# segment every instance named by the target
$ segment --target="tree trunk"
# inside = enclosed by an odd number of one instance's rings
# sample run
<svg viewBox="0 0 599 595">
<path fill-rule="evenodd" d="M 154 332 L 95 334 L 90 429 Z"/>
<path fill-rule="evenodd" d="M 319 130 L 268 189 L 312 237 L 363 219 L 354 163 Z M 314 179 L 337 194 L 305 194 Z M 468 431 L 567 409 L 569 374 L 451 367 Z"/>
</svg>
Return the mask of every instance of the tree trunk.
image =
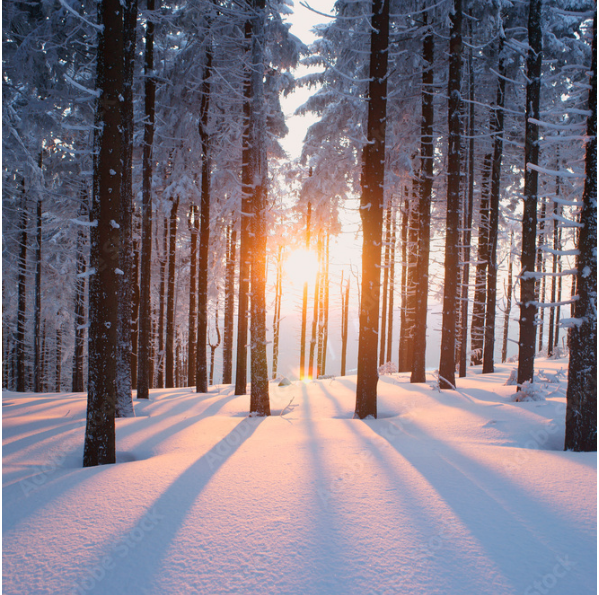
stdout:
<svg viewBox="0 0 599 595">
<path fill-rule="evenodd" d="M 389 271 L 389 266 L 390 254 L 389 250 L 390 234 L 390 212 L 389 208 L 384 211 L 384 236 L 383 243 L 384 247 L 383 258 L 383 276 L 381 317 L 379 327 L 379 366 L 382 366 L 386 361 L 386 342 L 388 295 Z"/>
<path fill-rule="evenodd" d="M 398 348 L 398 372 L 404 372 L 409 370 L 407 354 L 408 350 L 408 319 L 407 312 L 408 290 L 408 240 L 409 212 L 410 208 L 407 189 L 402 211 L 401 228 L 401 259 L 402 265 L 401 282 L 400 334 Z"/>
<path fill-rule="evenodd" d="M 325 267 L 324 276 L 325 280 L 324 287 L 324 297 L 323 320 L 323 344 L 322 353 L 321 374 L 326 375 L 326 366 L 328 342 L 329 310 L 330 286 L 329 268 L 330 258 L 329 250 L 330 246 L 330 235 L 328 231 L 326 236 L 325 257 Z"/>
<path fill-rule="evenodd" d="M 490 189 L 492 173 L 492 154 L 484 155 L 481 189 L 480 212 L 477 252 L 477 262 L 475 272 L 475 281 L 471 331 L 471 365 L 482 365 L 483 357 L 486 301 L 487 288 L 486 284 L 487 278 L 487 270 L 489 258 L 490 203 Z"/>
<path fill-rule="evenodd" d="M 301 332 L 300 335 L 300 370 L 299 374 L 300 380 L 304 380 L 305 376 L 306 337 L 307 325 L 308 292 L 308 282 L 306 281 L 303 286 L 302 307 Z M 309 201 L 307 206 L 306 229 L 306 250 L 309 250 L 310 246 L 310 235 L 311 213 L 311 204 Z"/>
<path fill-rule="evenodd" d="M 541 214 L 539 224 L 539 231 L 537 251 L 537 263 L 536 270 L 545 274 L 545 254 L 544 250 L 545 240 L 545 230 L 546 202 L 542 198 L 541 209 Z M 544 307 L 542 306 L 539 309 L 537 327 L 538 325 L 538 352 L 541 352 L 543 348 Z M 545 303 L 546 276 L 543 274 L 537 283 L 537 301 L 541 304 Z"/>
<path fill-rule="evenodd" d="M 490 196 L 489 238 L 489 261 L 487 273 L 487 295 L 482 373 L 494 373 L 495 326 L 496 314 L 497 272 L 498 268 L 497 257 L 498 232 L 500 199 L 501 171 L 503 148 L 504 113 L 503 109 L 505 101 L 505 74 L 504 59 L 502 55 L 503 49 L 503 39 L 500 39 L 499 45 L 498 84 L 496 102 L 496 106 L 493 111 L 491 131 L 494 138 Z"/>
<path fill-rule="evenodd" d="M 133 81 L 136 50 L 136 33 L 138 4 L 137 0 L 133 0 L 124 4 L 124 28 L 123 32 L 124 58 L 122 106 L 123 130 L 122 150 L 123 170 L 122 179 L 120 224 L 120 262 L 119 267 L 122 272 L 119 278 L 119 298 L 117 358 L 117 394 L 116 413 L 117 417 L 134 417 L 132 397 L 131 358 L 131 324 L 132 318 L 133 284 L 133 177 L 132 165 L 133 161 L 134 112 L 133 99 Z"/>
<path fill-rule="evenodd" d="M 98 22 L 102 28 L 98 32 L 96 87 L 100 92 L 97 104 L 95 127 L 94 188 L 91 217 L 98 224 L 91 228 L 91 266 L 94 271 L 90 278 L 89 309 L 88 397 L 83 462 L 84 467 L 115 463 L 115 424 L 118 291 L 119 287 L 117 269 L 119 262 L 119 229 L 115 222 L 120 221 L 122 164 L 121 156 L 122 140 L 122 122 L 120 98 L 123 92 L 123 10 L 119 0 L 102 0 L 98 8 Z"/>
<path fill-rule="evenodd" d="M 449 98 L 448 121 L 449 130 L 448 149 L 447 201 L 445 259 L 445 271 L 441 349 L 439 369 L 439 388 L 455 388 L 455 365 L 457 282 L 459 271 L 460 173 L 460 106 L 461 100 L 460 93 L 462 46 L 462 0 L 454 0 L 454 10 L 450 16 L 451 22 L 448 93 Z"/>
<path fill-rule="evenodd" d="M 152 336 L 151 279 L 152 240 L 152 180 L 153 168 L 152 153 L 154 133 L 156 81 L 153 75 L 153 64 L 154 24 L 150 17 L 147 22 L 145 37 L 145 116 L 142 169 L 142 237 L 140 275 L 140 298 L 138 348 L 137 399 L 149 399 L 150 376 L 151 368 L 153 377 L 153 365 L 150 361 L 150 355 Z M 147 9 L 152 17 L 156 8 L 154 0 L 147 0 Z"/>
<path fill-rule="evenodd" d="M 558 233 L 558 220 L 554 217 L 553 224 L 553 243 L 552 266 L 551 288 L 550 293 L 550 300 L 553 305 L 556 301 L 557 279 L 558 262 L 559 256 L 558 252 L 559 248 Z M 555 335 L 554 331 L 555 327 L 556 311 L 556 306 L 551 306 L 549 314 L 548 344 L 547 351 L 547 358 L 553 356 L 555 345 Z M 561 182 L 559 176 L 556 179 L 556 199 L 559 198 Z M 553 207 L 553 212 L 554 216 L 558 215 L 559 203 L 555 200 Z M 559 170 L 560 162 L 558 157 L 556 170 Z"/>
<path fill-rule="evenodd" d="M 136 388 L 137 384 L 138 346 L 139 322 L 139 305 L 140 301 L 139 286 L 139 240 L 133 241 L 133 258 L 132 281 L 131 285 L 132 293 L 132 309 L 131 332 L 131 386 Z"/>
<path fill-rule="evenodd" d="M 542 55 L 541 0 L 530 0 L 528 23 L 528 40 L 526 106 L 524 205 L 522 224 L 522 241 L 520 287 L 520 326 L 518 372 L 518 390 L 526 380 L 533 383 L 537 308 L 535 300 L 535 270 L 538 186 L 538 171 L 528 166 L 537 166 L 539 160 L 538 125 L 531 120 L 539 120 Z"/>
<path fill-rule="evenodd" d="M 431 27 L 427 29 L 423 41 L 423 59 L 421 105 L 421 143 L 420 154 L 421 158 L 419 186 L 420 190 L 419 213 L 418 219 L 419 225 L 417 256 L 415 272 L 415 305 L 414 320 L 413 357 L 411 373 L 411 383 L 417 383 L 425 382 L 427 312 L 428 302 L 428 283 L 430 240 L 430 215 L 433 180 L 433 165 L 434 155 L 433 130 L 434 110 L 433 106 L 434 88 L 433 64 L 434 58 L 434 35 Z M 428 15 L 425 11 L 423 15 L 423 26 L 428 27 Z"/>
<path fill-rule="evenodd" d="M 160 258 L 160 264 L 159 273 L 160 277 L 159 290 L 158 334 L 158 353 L 157 388 L 165 388 L 165 326 L 166 296 L 168 253 L 168 220 L 164 216 L 162 220 L 163 225 L 162 236 L 162 254 Z M 156 229 L 156 236 L 158 236 L 158 229 Z M 158 220 L 156 223 L 158 228 Z"/>
<path fill-rule="evenodd" d="M 319 315 L 319 300 L 320 290 L 321 274 L 322 270 L 319 265 L 319 271 L 317 272 L 314 291 L 313 314 L 312 326 L 309 352 L 308 369 L 308 377 L 313 380 L 318 378 L 318 362 L 316 368 L 316 373 L 314 370 L 314 362 L 315 350 L 317 343 L 317 334 Z M 317 242 L 317 252 L 320 257 L 322 247 L 322 241 L 321 234 L 319 231 Z"/>
<path fill-rule="evenodd" d="M 577 258 L 577 293 L 578 299 L 575 303 L 575 318 L 577 322 L 571 329 L 570 340 L 570 361 L 568 377 L 565 449 L 577 451 L 597 451 L 597 269 L 597 118 L 597 40 L 596 33 L 597 19 L 595 14 L 593 30 L 593 38 L 591 87 L 589 93 L 589 108 L 590 114 L 587 119 L 586 175 L 583 197 L 583 204 L 580 216 L 581 227 L 578 244 L 579 254 Z"/>
<path fill-rule="evenodd" d="M 505 363 L 507 359 L 507 354 L 509 330 L 510 314 L 511 310 L 513 286 L 513 260 L 512 256 L 513 240 L 513 232 L 511 232 L 510 239 L 510 250 L 508 268 L 508 274 L 506 292 L 506 307 L 504 317 L 503 342 L 502 347 L 502 363 Z"/>
<path fill-rule="evenodd" d="M 377 417 L 377 388 L 378 378 L 377 361 L 381 250 L 384 191 L 388 58 L 389 36 L 389 0 L 372 0 L 369 83 L 367 101 L 368 107 L 367 142 L 363 149 L 362 162 L 360 211 L 363 233 L 360 323 L 355 417 L 363 419 L 369 416 Z"/>
<path fill-rule="evenodd" d="M 341 286 L 342 321 L 341 332 L 342 345 L 341 358 L 341 366 L 340 375 L 344 376 L 346 372 L 347 346 L 348 337 L 349 309 L 350 278 L 347 279 L 345 289 L 343 286 L 343 273 L 342 271 Z"/>
<path fill-rule="evenodd" d="M 211 157 L 210 153 L 211 141 L 208 128 L 211 96 L 212 50 L 210 45 L 206 52 L 206 63 L 204 67 L 200 108 L 200 115 L 198 126 L 202 152 L 202 171 L 201 184 L 200 217 L 198 288 L 198 331 L 196 353 L 196 392 L 201 393 L 207 392 L 208 388 L 207 351 L 208 283 L 209 252 L 210 242 L 210 193 Z"/>
<path fill-rule="evenodd" d="M 196 345 L 196 317 L 197 295 L 197 246 L 199 230 L 199 215 L 196 205 L 191 205 L 188 220 L 188 224 L 190 232 L 190 273 L 189 296 L 188 333 L 187 358 L 187 387 L 195 383 Z M 226 341 L 226 326 L 225 328 L 225 343 Z"/>
<path fill-rule="evenodd" d="M 253 89 L 251 82 L 251 57 L 253 24 L 249 16 L 245 24 L 246 63 L 244 75 L 243 131 L 242 140 L 242 169 L 241 174 L 242 194 L 240 218 L 240 248 L 238 314 L 235 390 L 235 395 L 242 395 L 247 393 L 247 353 L 248 331 L 248 314 L 250 282 L 250 256 L 252 252 L 251 219 L 253 177 L 251 167 L 252 148 L 250 144 L 251 120 Z"/>
<path fill-rule="evenodd" d="M 467 174 L 468 184 L 466 210 L 463 217 L 464 225 L 463 242 L 464 246 L 463 250 L 464 258 L 461 291 L 461 318 L 460 341 L 459 377 L 466 377 L 467 373 L 469 297 L 470 265 L 474 198 L 474 178 L 475 146 L 474 142 L 475 130 L 475 113 L 474 100 L 475 96 L 474 81 L 474 74 L 472 52 L 470 48 L 468 56 L 469 81 L 468 85 L 469 93 L 468 128 L 468 169 Z"/>
<path fill-rule="evenodd" d="M 227 242 L 228 246 L 227 255 L 226 273 L 225 296 L 224 328 L 223 349 L 223 384 L 232 384 L 232 378 L 233 335 L 234 331 L 234 308 L 235 302 L 234 291 L 237 232 L 229 226 L 227 236 Z"/>
<path fill-rule="evenodd" d="M 166 345 L 165 343 L 166 357 L 165 388 L 171 388 L 175 387 L 175 297 L 176 288 L 175 284 L 176 268 L 176 250 L 177 228 L 177 214 L 179 202 L 178 196 L 172 202 L 171 206 L 169 232 L 168 280 L 167 287 L 166 337 Z"/>
<path fill-rule="evenodd" d="M 36 205 L 36 240 L 35 263 L 35 286 L 34 319 L 34 368 L 33 372 L 34 380 L 34 392 L 42 392 L 42 386 L 43 378 L 41 366 L 41 290 L 42 264 L 42 201 L 41 196 L 39 196 Z"/>
<path fill-rule="evenodd" d="M 390 258 L 389 281 L 388 313 L 386 358 L 388 362 L 392 361 L 393 331 L 394 305 L 395 275 L 396 241 L 396 213 L 392 204 L 391 206 L 391 221 L 392 223 L 390 245 Z"/>
<path fill-rule="evenodd" d="M 62 325 L 60 321 L 58 321 L 58 325 L 56 331 L 56 360 L 55 383 L 55 392 L 61 392 L 62 361 Z"/>
<path fill-rule="evenodd" d="M 276 267 L 275 298 L 275 308 L 273 320 L 273 352 L 272 375 L 273 381 L 277 376 L 278 361 L 281 312 L 282 286 L 282 252 L 283 246 L 279 245 L 277 254 Z"/>
<path fill-rule="evenodd" d="M 23 177 L 22 184 L 22 198 L 21 217 L 19 227 L 19 240 L 20 248 L 18 262 L 18 270 L 17 291 L 18 295 L 16 343 L 16 388 L 17 392 L 26 392 L 25 341 L 25 336 L 27 289 L 27 232 L 28 224 L 27 201 L 25 193 L 25 180 Z"/>
<path fill-rule="evenodd" d="M 84 368 L 86 312 L 85 287 L 86 283 L 85 278 L 86 260 L 84 249 L 87 240 L 86 233 L 83 229 L 79 229 L 77 233 L 76 252 L 76 272 L 74 306 L 74 345 L 72 379 L 72 385 L 71 390 L 74 392 L 84 392 Z M 82 188 L 81 195 L 81 204 L 79 210 L 80 217 L 87 209 L 83 208 L 87 200 L 86 191 Z"/>
</svg>

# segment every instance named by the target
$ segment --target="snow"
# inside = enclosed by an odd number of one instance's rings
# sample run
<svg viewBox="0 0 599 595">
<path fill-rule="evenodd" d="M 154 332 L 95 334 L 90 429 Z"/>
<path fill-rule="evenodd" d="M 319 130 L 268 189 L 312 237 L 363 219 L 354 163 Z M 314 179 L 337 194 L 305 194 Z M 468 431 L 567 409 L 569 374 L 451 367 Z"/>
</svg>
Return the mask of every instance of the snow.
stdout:
<svg viewBox="0 0 599 595">
<path fill-rule="evenodd" d="M 406 374 L 389 374 L 379 380 L 379 420 L 354 421 L 355 376 L 280 386 L 277 380 L 270 384 L 272 417 L 248 418 L 249 396 L 234 396 L 232 386 L 215 386 L 205 395 L 186 388 L 153 390 L 149 402 L 135 402 L 135 418 L 117 419 L 117 465 L 81 469 L 86 402 L 84 393 L 39 394 L 3 392 L 3 591 L 6 595 L 73 593 L 142 594 L 389 594 L 432 595 L 583 594 L 596 592 L 596 454 L 563 452 L 567 360 L 537 360 L 536 390 L 544 400 L 513 403 L 516 388 L 505 384 L 515 364 L 496 365 L 497 373 L 481 376 L 479 368 L 470 368 L 468 378 L 458 380 L 458 391 L 437 391 L 432 374 L 427 385 L 411 385 Z"/>
</svg>

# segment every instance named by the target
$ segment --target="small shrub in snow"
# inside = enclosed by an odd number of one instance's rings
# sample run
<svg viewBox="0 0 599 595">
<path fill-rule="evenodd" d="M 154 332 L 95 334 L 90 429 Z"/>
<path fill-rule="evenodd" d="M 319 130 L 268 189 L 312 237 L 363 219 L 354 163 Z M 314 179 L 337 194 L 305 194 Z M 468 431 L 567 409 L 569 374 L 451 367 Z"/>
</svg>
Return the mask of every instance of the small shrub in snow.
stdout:
<svg viewBox="0 0 599 595">
<path fill-rule="evenodd" d="M 389 361 L 382 365 L 378 368 L 378 374 L 381 375 L 386 375 L 390 374 L 397 373 L 397 367 L 394 362 Z"/>
<path fill-rule="evenodd" d="M 525 381 L 522 385 L 520 391 L 516 392 L 512 399 L 515 402 L 544 401 L 545 397 L 544 392 L 540 386 L 534 383 L 528 382 L 530 381 Z"/>
<path fill-rule="evenodd" d="M 515 370 L 512 370 L 509 377 L 506 381 L 504 385 L 507 386 L 512 386 L 517 385 L 517 370 L 513 369 Z"/>
</svg>

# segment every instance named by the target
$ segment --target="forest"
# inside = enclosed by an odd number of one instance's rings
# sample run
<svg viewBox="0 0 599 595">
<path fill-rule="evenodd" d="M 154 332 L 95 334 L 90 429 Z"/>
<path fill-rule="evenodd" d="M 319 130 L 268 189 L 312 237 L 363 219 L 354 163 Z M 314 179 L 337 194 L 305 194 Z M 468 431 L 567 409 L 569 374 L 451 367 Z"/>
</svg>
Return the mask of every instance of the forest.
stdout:
<svg viewBox="0 0 599 595">
<path fill-rule="evenodd" d="M 3 0 L 2 213 L 2 320 L 4 587 L 6 593 L 426 593 L 502 595 L 596 593 L 597 310 L 597 78 L 596 3 L 592 0 L 306 0 Z M 306 40 L 293 33 L 303 17 L 315 24 Z"/>
<path fill-rule="evenodd" d="M 343 229 L 343 211 L 350 198 L 359 198 L 362 243 L 361 262 L 342 279 L 340 375 L 345 375 L 351 274 L 355 274 L 360 303 L 357 366 L 356 416 L 375 416 L 378 367 L 411 372 L 411 382 L 425 381 L 427 321 L 431 291 L 443 297 L 439 377 L 441 388 L 454 388 L 471 364 L 493 373 L 498 343 L 505 362 L 511 319 L 518 321 L 518 389 L 526 391 L 534 382 L 534 355 L 571 352 L 569 418 L 575 420 L 566 448 L 589 449 L 596 445 L 596 192 L 594 3 L 590 2 L 387 2 L 336 2 L 335 17 L 315 29 L 316 40 L 309 48 L 289 32 L 290 3 L 203 1 L 170 4 L 129 2 L 121 14 L 117 2 L 73 5 L 63 2 L 6 3 L 3 13 L 3 386 L 18 391 L 87 390 L 98 433 L 106 432 L 110 417 L 133 415 L 132 394 L 147 400 L 151 388 L 195 385 L 200 393 L 213 383 L 217 349 L 224 385 L 234 381 L 236 394 L 244 394 L 251 380 L 251 413 L 269 415 L 268 380 L 276 377 L 280 343 L 283 260 L 303 247 L 317 257 L 312 309 L 308 303 L 308 279 L 303 287 L 299 378 L 325 376 L 330 319 L 329 243 Z M 279 141 L 288 131 L 279 99 L 300 86 L 313 92 L 298 112 L 315 114 L 299 159 L 289 160 Z M 435 287 L 431 281 L 431 246 L 442 271 Z M 400 327 L 396 362 L 392 361 L 394 324 Z M 304 76 L 293 76 L 298 64 L 312 68 Z"/>
</svg>

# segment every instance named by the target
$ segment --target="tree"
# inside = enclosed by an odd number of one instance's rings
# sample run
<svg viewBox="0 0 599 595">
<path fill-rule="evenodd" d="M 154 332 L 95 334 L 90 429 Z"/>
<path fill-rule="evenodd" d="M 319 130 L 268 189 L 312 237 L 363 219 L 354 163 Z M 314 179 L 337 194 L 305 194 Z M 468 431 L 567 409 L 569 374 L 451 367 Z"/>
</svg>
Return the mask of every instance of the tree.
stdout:
<svg viewBox="0 0 599 595">
<path fill-rule="evenodd" d="M 123 91 L 123 8 L 118 0 L 102 0 L 98 9 L 98 45 L 96 75 L 96 87 L 99 91 L 96 109 L 94 176 L 94 187 L 91 216 L 94 225 L 91 229 L 90 265 L 95 270 L 90 279 L 89 300 L 89 344 L 88 399 L 83 463 L 85 467 L 115 462 L 116 353 L 117 336 L 119 231 L 122 164 L 121 158 L 122 126 L 120 97 Z"/>
<path fill-rule="evenodd" d="M 367 99 L 368 110 L 367 123 L 367 145 L 363 147 L 360 208 L 363 235 L 360 322 L 355 416 L 361 420 L 369 416 L 377 417 L 377 389 L 378 377 L 377 362 L 378 332 L 383 205 L 384 195 L 386 118 L 389 33 L 389 0 L 372 0 L 369 81 Z"/>
<path fill-rule="evenodd" d="M 535 299 L 535 287 L 536 281 L 535 270 L 537 221 L 538 177 L 539 149 L 539 128 L 537 123 L 539 119 L 542 55 L 541 0 L 530 0 L 528 22 L 527 84 L 526 91 L 524 204 L 522 222 L 522 238 L 520 287 L 520 324 L 518 367 L 518 389 L 525 382 L 533 382 L 537 307 Z"/>
<path fill-rule="evenodd" d="M 586 173 L 580 218 L 581 228 L 578 242 L 577 271 L 576 275 L 578 299 L 575 304 L 575 324 L 571 329 L 569 342 L 570 352 L 570 361 L 568 377 L 565 450 L 584 451 L 597 451 L 597 232 L 597 34 L 596 30 L 597 18 L 595 13 L 593 25 L 593 44 L 590 88 L 588 105 L 590 114 L 587 119 Z"/>
<path fill-rule="evenodd" d="M 138 350 L 137 399 L 149 399 L 150 375 L 150 348 L 152 323 L 151 310 L 151 284 L 152 232 L 152 152 L 154 135 L 156 83 L 153 70 L 154 66 L 154 24 L 152 20 L 155 7 L 155 0 L 147 0 L 147 7 L 149 14 L 146 27 L 145 44 L 145 57 L 144 70 L 145 76 L 144 101 L 145 120 L 144 124 L 142 201 L 142 233 L 140 263 L 140 292 Z"/>
<path fill-rule="evenodd" d="M 454 0 L 454 9 L 450 17 L 451 21 L 448 92 L 449 99 L 448 112 L 448 128 L 449 126 L 446 221 L 445 270 L 441 348 L 441 355 L 439 367 L 439 384 L 441 388 L 455 388 L 455 362 L 456 308 L 458 284 L 459 262 L 460 180 L 460 109 L 461 99 L 460 94 L 462 47 L 462 0 Z"/>
</svg>

